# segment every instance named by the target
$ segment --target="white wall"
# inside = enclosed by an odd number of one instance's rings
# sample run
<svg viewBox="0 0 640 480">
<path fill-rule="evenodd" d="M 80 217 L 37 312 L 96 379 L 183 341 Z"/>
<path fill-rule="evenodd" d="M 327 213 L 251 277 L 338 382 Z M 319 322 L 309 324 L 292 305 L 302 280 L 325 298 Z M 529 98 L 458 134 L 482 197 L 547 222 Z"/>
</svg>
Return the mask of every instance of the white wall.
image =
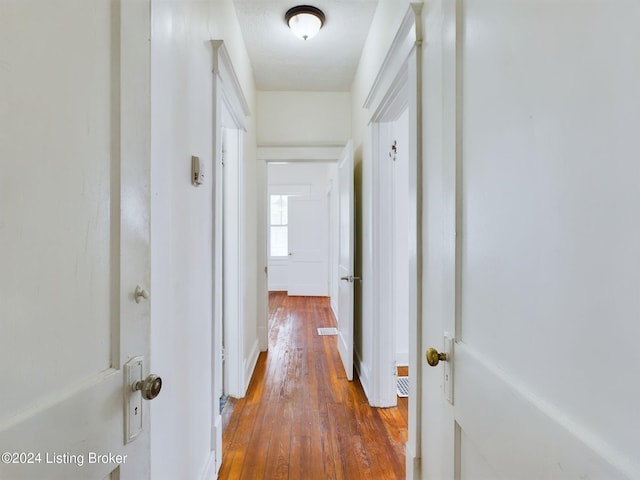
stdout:
<svg viewBox="0 0 640 480">
<path fill-rule="evenodd" d="M 208 41 L 212 39 L 224 40 L 252 111 L 255 111 L 252 74 L 231 1 L 175 1 L 153 0 L 152 5 L 152 161 L 151 172 L 152 210 L 151 369 L 164 378 L 163 392 L 152 404 L 151 472 L 154 480 L 182 478 L 201 479 L 205 473 L 211 452 L 212 392 L 212 180 L 212 52 Z M 246 353 L 256 340 L 255 264 L 256 260 L 255 229 L 256 220 L 255 207 L 255 137 L 254 117 L 249 117 L 245 148 L 246 160 L 244 166 L 247 188 L 247 209 L 246 262 L 249 281 L 244 288 Z M 190 185 L 190 155 L 198 155 L 205 164 L 205 184 L 197 188 Z"/>
<path fill-rule="evenodd" d="M 351 136 L 351 114 L 350 107 L 351 97 L 348 92 L 270 92 L 260 91 L 257 96 L 257 143 L 262 146 L 302 145 L 309 146 L 330 145 L 340 146 L 345 145 Z"/>
</svg>

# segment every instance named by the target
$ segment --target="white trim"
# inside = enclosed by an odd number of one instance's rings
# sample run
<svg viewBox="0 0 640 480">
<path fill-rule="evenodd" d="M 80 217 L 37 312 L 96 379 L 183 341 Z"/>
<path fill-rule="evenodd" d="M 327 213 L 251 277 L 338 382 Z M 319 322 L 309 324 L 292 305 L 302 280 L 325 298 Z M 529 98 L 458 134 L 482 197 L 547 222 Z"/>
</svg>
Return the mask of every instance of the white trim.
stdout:
<svg viewBox="0 0 640 480">
<path fill-rule="evenodd" d="M 415 7 L 416 4 L 412 4 L 412 8 L 408 9 L 398 29 L 377 76 L 374 81 L 370 91 L 364 102 L 363 108 L 368 109 L 373 105 L 378 105 L 382 102 L 378 98 L 381 94 L 389 91 L 391 79 L 389 77 L 390 72 L 399 72 L 415 45 L 416 37 L 415 31 L 416 17 L 422 15 Z"/>
<path fill-rule="evenodd" d="M 222 460 L 222 426 L 219 411 L 219 398 L 224 393 L 222 352 L 223 338 L 223 314 L 224 280 L 221 266 L 224 258 L 223 245 L 223 171 L 222 167 L 223 153 L 223 108 L 228 111 L 238 133 L 238 159 L 244 159 L 243 143 L 245 127 L 245 119 L 250 113 L 244 94 L 223 41 L 213 39 L 210 43 L 212 50 L 212 111 L 213 123 L 212 130 L 213 156 L 212 162 L 213 180 L 212 213 L 214 218 L 212 237 L 212 272 L 213 284 L 212 307 L 212 335 L 211 366 L 212 370 L 211 401 L 211 452 L 208 464 L 203 476 L 203 480 L 215 479 Z M 244 317 L 239 315 L 240 320 L 237 344 L 241 350 L 233 352 L 242 359 L 244 342 L 243 327 Z M 244 273 L 243 250 L 239 248 L 237 262 L 239 279 L 237 289 L 243 284 Z M 238 312 L 242 314 L 242 291 L 238 290 Z M 235 383 L 244 379 L 243 371 L 237 368 Z M 244 238 L 243 224 L 239 223 L 239 237 Z M 240 199 L 237 207 L 242 213 L 243 205 Z"/>
<path fill-rule="evenodd" d="M 370 378 L 369 369 L 365 363 L 362 360 L 358 352 L 354 348 L 354 356 L 355 362 L 354 366 L 356 369 L 362 387 L 367 398 L 370 398 Z"/>
<path fill-rule="evenodd" d="M 397 352 L 396 355 L 396 363 L 395 361 L 396 366 L 409 366 L 409 353 L 408 351 L 406 352 Z"/>
<path fill-rule="evenodd" d="M 410 334 L 409 359 L 410 379 L 409 438 L 407 444 L 407 472 L 414 478 L 420 478 L 422 381 L 421 341 L 422 337 L 422 223 L 421 219 L 422 183 L 422 3 L 412 3 L 404 17 L 366 100 L 364 106 L 371 112 L 367 143 L 364 149 L 364 163 L 371 166 L 371 173 L 364 176 L 365 184 L 363 188 L 368 193 L 363 206 L 372 210 L 364 211 L 365 235 L 369 234 L 371 240 L 364 242 L 363 267 L 364 272 L 376 272 L 381 239 L 386 226 L 376 219 L 374 204 L 379 190 L 384 181 L 375 160 L 379 152 L 379 122 L 394 120 L 405 107 L 409 106 L 409 159 L 410 177 L 413 181 L 409 188 L 411 211 L 410 229 L 415 235 L 415 247 L 410 249 L 410 317 L 409 322 Z M 371 366 L 371 375 L 363 384 L 370 402 L 376 407 L 390 399 L 389 391 L 394 386 L 390 368 L 395 362 L 395 344 L 388 342 L 388 319 L 382 318 L 378 304 L 380 296 L 375 294 L 384 287 L 383 280 L 376 275 L 371 277 L 371 284 L 363 292 L 363 314 L 372 316 L 372 350 L 376 353 Z M 364 373 L 365 365 L 358 359 L 359 369 Z"/>
<path fill-rule="evenodd" d="M 250 353 L 245 361 L 244 370 L 244 392 L 246 392 L 249 386 L 252 376 L 254 370 L 257 364 L 258 359 L 260 351 L 259 346 L 259 342 L 257 338 L 253 344 Z"/>
<path fill-rule="evenodd" d="M 289 162 L 301 161 L 305 162 L 312 161 L 333 161 L 337 162 L 344 147 L 345 146 L 257 146 L 257 157 L 259 160 L 272 161 L 291 161 Z"/>
<path fill-rule="evenodd" d="M 237 153 L 236 157 L 225 159 L 225 165 L 222 171 L 225 184 L 222 189 L 224 198 L 224 232 L 223 237 L 224 253 L 223 257 L 224 281 L 223 297 L 224 305 L 223 323 L 225 352 L 224 375 L 226 393 L 237 398 L 243 397 L 246 391 L 244 387 L 245 379 L 244 364 L 246 360 L 245 339 L 245 300 L 246 283 L 245 260 L 245 179 L 243 173 L 243 131 L 239 129 L 225 129 L 223 134 L 227 142 L 225 151 Z"/>
<path fill-rule="evenodd" d="M 258 224 L 256 233 L 258 250 L 257 255 L 257 264 L 258 271 L 256 272 L 257 284 L 257 309 L 256 314 L 257 334 L 260 351 L 268 351 L 268 320 L 269 316 L 268 283 L 268 270 L 269 266 L 267 241 L 269 229 L 268 220 L 268 200 L 269 202 L 267 183 L 267 162 L 260 160 L 256 160 L 256 177 L 257 197 L 258 201 L 262 198 L 262 203 L 258 205 L 257 214 L 257 220 Z"/>
<path fill-rule="evenodd" d="M 312 191 L 311 185 L 300 185 L 278 184 L 268 184 L 268 195 L 291 195 L 289 196 L 298 195 L 310 195 Z"/>
<path fill-rule="evenodd" d="M 408 102 L 409 94 L 407 90 L 409 81 L 408 76 L 408 62 L 413 49 L 409 53 L 405 61 L 400 67 L 400 70 L 396 76 L 389 85 L 389 90 L 385 93 L 372 116 L 370 122 L 385 121 L 382 119 L 398 118 L 408 107 Z"/>
<path fill-rule="evenodd" d="M 330 306 L 333 314 L 336 319 L 338 318 L 338 311 L 337 300 L 334 295 L 330 295 Z"/>
<path fill-rule="evenodd" d="M 234 69 L 229 55 L 223 40 L 211 40 L 213 52 L 213 67 L 212 72 L 215 76 L 219 77 L 224 94 L 224 99 L 228 102 L 234 121 L 239 128 L 245 129 L 245 118 L 251 114 L 249 107 Z"/>
<path fill-rule="evenodd" d="M 213 480 L 217 479 L 219 466 L 217 465 L 216 458 L 216 452 L 211 450 L 201 478 L 203 480 Z"/>
</svg>

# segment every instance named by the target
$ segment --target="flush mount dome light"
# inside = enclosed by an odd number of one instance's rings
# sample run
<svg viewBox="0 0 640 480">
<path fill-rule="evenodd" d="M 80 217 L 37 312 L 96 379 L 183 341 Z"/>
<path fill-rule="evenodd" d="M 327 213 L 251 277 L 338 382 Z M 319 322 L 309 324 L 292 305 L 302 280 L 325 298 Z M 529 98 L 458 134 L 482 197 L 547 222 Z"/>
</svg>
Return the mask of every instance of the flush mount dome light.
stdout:
<svg viewBox="0 0 640 480">
<path fill-rule="evenodd" d="M 298 37 L 304 40 L 312 38 L 319 32 L 325 21 L 325 15 L 321 10 L 315 7 L 307 5 L 299 5 L 288 10 L 285 15 L 285 19 L 292 32 Z"/>
</svg>

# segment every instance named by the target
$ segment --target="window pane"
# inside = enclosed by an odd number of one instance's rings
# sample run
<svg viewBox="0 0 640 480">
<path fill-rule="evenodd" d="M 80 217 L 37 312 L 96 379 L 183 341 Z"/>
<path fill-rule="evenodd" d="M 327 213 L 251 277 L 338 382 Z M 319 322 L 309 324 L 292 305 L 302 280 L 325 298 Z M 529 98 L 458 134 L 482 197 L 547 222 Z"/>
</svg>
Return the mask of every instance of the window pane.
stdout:
<svg viewBox="0 0 640 480">
<path fill-rule="evenodd" d="M 271 226 L 270 245 L 270 255 L 275 257 L 276 256 L 288 256 L 288 228 L 285 226 Z"/>
<path fill-rule="evenodd" d="M 280 198 L 282 198 L 282 225 L 288 225 L 288 196 L 284 195 Z"/>
<path fill-rule="evenodd" d="M 282 224 L 282 196 L 278 195 L 270 195 L 270 223 L 273 225 L 278 225 Z"/>
</svg>

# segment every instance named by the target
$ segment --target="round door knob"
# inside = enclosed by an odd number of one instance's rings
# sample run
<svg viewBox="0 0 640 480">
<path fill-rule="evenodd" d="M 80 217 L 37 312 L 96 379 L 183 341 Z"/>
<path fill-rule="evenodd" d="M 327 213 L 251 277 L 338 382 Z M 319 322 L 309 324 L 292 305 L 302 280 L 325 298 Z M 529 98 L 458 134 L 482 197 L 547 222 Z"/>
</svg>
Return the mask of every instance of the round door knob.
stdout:
<svg viewBox="0 0 640 480">
<path fill-rule="evenodd" d="M 151 400 L 157 397 L 161 390 L 162 386 L 162 380 L 158 375 L 150 374 L 144 381 L 140 380 L 134 383 L 132 387 L 134 391 L 141 391 L 142 397 L 147 400 Z"/>
<path fill-rule="evenodd" d="M 438 365 L 440 361 L 447 361 L 448 359 L 446 353 L 439 353 L 435 348 L 430 348 L 427 350 L 426 357 L 427 362 L 430 366 L 434 367 Z"/>
</svg>

